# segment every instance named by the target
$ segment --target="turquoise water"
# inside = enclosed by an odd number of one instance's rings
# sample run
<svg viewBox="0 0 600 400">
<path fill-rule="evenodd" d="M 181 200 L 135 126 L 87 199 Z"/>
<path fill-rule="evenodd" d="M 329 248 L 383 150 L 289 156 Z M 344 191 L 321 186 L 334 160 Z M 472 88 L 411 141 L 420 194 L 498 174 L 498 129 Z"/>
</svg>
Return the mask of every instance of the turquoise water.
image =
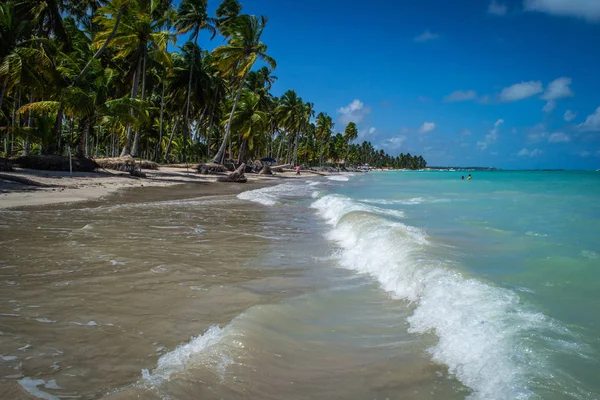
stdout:
<svg viewBox="0 0 600 400">
<path fill-rule="evenodd" d="M 371 173 L 353 177 L 317 201 L 316 208 L 330 215 L 334 240 L 341 244 L 349 258 L 341 264 L 374 276 L 388 292 L 419 304 L 409 321 L 415 331 L 436 333 L 441 341 L 430 350 L 433 360 L 446 364 L 460 381 L 488 398 L 504 398 L 500 392 L 513 393 L 505 398 L 600 398 L 600 277 L 600 173 L 593 172 L 475 172 L 472 181 L 461 181 L 462 172 L 423 172 Z M 401 218 L 386 217 L 368 212 L 358 215 L 361 204 L 403 213 Z"/>
</svg>

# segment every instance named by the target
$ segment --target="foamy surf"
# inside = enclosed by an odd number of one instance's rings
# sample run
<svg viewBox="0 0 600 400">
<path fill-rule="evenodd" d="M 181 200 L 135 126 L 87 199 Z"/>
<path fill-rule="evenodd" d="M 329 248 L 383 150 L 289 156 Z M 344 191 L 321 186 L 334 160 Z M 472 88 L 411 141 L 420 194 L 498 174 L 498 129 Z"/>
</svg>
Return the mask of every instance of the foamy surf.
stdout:
<svg viewBox="0 0 600 400">
<path fill-rule="evenodd" d="M 243 192 L 237 195 L 237 198 L 258 203 L 267 206 L 273 206 L 281 202 L 283 198 L 288 197 L 292 198 L 302 196 L 309 193 L 313 182 L 304 185 L 298 184 L 287 183 Z"/>
<path fill-rule="evenodd" d="M 340 181 L 342 182 L 349 181 L 349 177 L 348 176 L 334 175 L 332 176 L 328 176 L 328 178 L 326 179 L 333 181 Z"/>
<path fill-rule="evenodd" d="M 492 286 L 474 279 L 468 279 L 437 261 L 428 258 L 426 250 L 430 244 L 419 229 L 386 219 L 385 215 L 367 210 L 366 205 L 342 196 L 328 195 L 313 202 L 312 206 L 332 227 L 327 237 L 340 246 L 339 262 L 342 267 L 368 274 L 377 279 L 383 288 L 394 296 L 414 303 L 416 307 L 412 316 L 408 319 L 411 331 L 424 334 L 431 331 L 439 337 L 438 343 L 429 349 L 432 359 L 448 366 L 449 372 L 473 390 L 470 399 L 530 399 L 532 394 L 527 384 L 531 378 L 544 376 L 547 370 L 542 358 L 535 354 L 524 339 L 535 329 L 552 329 L 548 318 L 542 314 L 526 310 L 522 307 L 518 296 L 512 291 Z"/>
<path fill-rule="evenodd" d="M 210 351 L 222 338 L 225 330 L 214 324 L 203 334 L 193 338 L 187 343 L 181 345 L 172 351 L 165 354 L 159 358 L 156 368 L 151 372 L 146 369 L 142 370 L 142 383 L 154 386 L 158 386 L 163 382 L 170 379 L 173 374 L 184 370 L 186 366 L 196 362 L 205 362 L 204 358 L 210 357 Z"/>
</svg>

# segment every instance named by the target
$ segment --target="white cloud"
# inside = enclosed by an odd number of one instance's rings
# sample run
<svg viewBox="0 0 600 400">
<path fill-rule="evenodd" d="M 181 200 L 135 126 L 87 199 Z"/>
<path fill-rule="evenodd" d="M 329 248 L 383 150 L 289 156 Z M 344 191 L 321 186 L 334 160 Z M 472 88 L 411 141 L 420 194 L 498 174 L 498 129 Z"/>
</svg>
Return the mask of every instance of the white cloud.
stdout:
<svg viewBox="0 0 600 400">
<path fill-rule="evenodd" d="M 467 136 L 472 135 L 472 132 L 467 129 L 463 129 L 465 130 L 461 131 L 461 135 L 463 136 Z"/>
<path fill-rule="evenodd" d="M 376 132 L 376 128 L 374 127 L 371 127 L 367 128 L 359 129 L 358 134 L 358 141 L 366 140 L 369 138 L 374 137 Z"/>
<path fill-rule="evenodd" d="M 542 92 L 543 92 L 543 87 L 542 82 L 538 81 L 530 81 L 528 82 L 524 82 L 518 83 L 503 89 L 499 96 L 501 101 L 505 102 L 509 102 L 516 101 L 530 97 Z"/>
<path fill-rule="evenodd" d="M 556 107 L 556 101 L 554 100 L 549 100 L 544 106 L 542 109 L 545 113 L 549 113 L 553 111 Z"/>
<path fill-rule="evenodd" d="M 579 129 L 583 131 L 592 132 L 600 132 L 600 107 L 598 107 L 593 114 L 592 114 L 587 117 L 585 122 L 578 125 Z"/>
<path fill-rule="evenodd" d="M 477 94 L 475 90 L 471 90 L 465 91 L 459 90 L 452 93 L 444 98 L 444 101 L 449 102 L 457 102 L 462 101 L 473 100 L 477 98 Z"/>
<path fill-rule="evenodd" d="M 542 12 L 547 13 L 552 15 L 576 17 L 583 18 L 589 21 L 595 22 L 600 21 L 600 1 L 596 0 L 524 0 L 525 10 Z"/>
<path fill-rule="evenodd" d="M 504 119 L 498 119 L 494 124 L 493 128 L 491 129 L 489 134 L 486 135 L 483 141 L 481 141 L 477 142 L 477 146 L 482 150 L 485 149 L 491 144 L 497 141 L 498 135 L 498 133 L 500 125 L 504 123 Z"/>
<path fill-rule="evenodd" d="M 420 35 L 416 36 L 414 39 L 415 42 L 424 42 L 432 40 L 439 38 L 439 35 L 433 33 L 428 30 L 424 30 L 426 31 Z"/>
<path fill-rule="evenodd" d="M 548 141 L 551 143 L 564 143 L 569 142 L 572 140 L 569 136 L 562 132 L 557 132 L 552 134 L 548 137 Z"/>
<path fill-rule="evenodd" d="M 517 155 L 523 157 L 527 156 L 532 157 L 534 157 L 543 153 L 541 150 L 536 148 L 536 149 L 531 150 L 531 151 L 525 148 L 524 148 L 518 152 Z"/>
<path fill-rule="evenodd" d="M 358 123 L 362 122 L 365 116 L 371 112 L 370 107 L 366 107 L 359 99 L 354 99 L 349 105 L 344 107 L 340 107 L 337 111 L 340 115 L 338 119 L 340 123 L 345 124 L 352 122 Z"/>
<path fill-rule="evenodd" d="M 387 140 L 386 143 L 389 147 L 396 149 L 401 147 L 406 140 L 407 138 L 404 136 L 395 136 L 397 137 L 393 137 Z"/>
<path fill-rule="evenodd" d="M 544 100 L 550 101 L 568 97 L 572 97 L 574 94 L 569 86 L 572 82 L 572 79 L 568 77 L 561 77 L 549 83 L 544 93 L 541 97 Z"/>
<path fill-rule="evenodd" d="M 572 110 L 567 110 L 564 115 L 564 120 L 568 122 L 569 122 L 575 118 L 577 114 L 571 111 Z"/>
<path fill-rule="evenodd" d="M 436 128 L 436 124 L 433 122 L 424 122 L 422 126 L 419 129 L 419 133 L 427 133 L 432 131 Z"/>
<path fill-rule="evenodd" d="M 494 0 L 492 0 L 488 8 L 488 13 L 491 14 L 501 16 L 505 15 L 507 12 L 507 6 L 504 4 L 499 3 Z"/>
</svg>

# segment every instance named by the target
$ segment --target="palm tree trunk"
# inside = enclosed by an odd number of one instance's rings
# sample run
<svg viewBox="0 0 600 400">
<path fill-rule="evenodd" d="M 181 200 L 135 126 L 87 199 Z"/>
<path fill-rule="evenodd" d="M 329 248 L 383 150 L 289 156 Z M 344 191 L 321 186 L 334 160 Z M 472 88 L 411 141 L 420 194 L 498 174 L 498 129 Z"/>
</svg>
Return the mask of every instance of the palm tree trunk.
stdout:
<svg viewBox="0 0 600 400">
<path fill-rule="evenodd" d="M 23 151 L 22 155 L 23 154 L 25 156 L 29 155 L 30 148 L 31 144 L 31 134 L 27 132 L 26 137 L 24 144 Z M 33 124 L 33 118 L 31 110 L 30 110 L 28 114 L 28 119 L 27 126 L 31 128 Z M 32 93 L 31 91 L 29 102 L 33 104 L 34 96 L 33 91 Z"/>
<path fill-rule="evenodd" d="M 215 94 L 212 106 L 210 120 L 207 135 L 207 158 L 210 158 L 211 132 L 212 133 L 214 118 L 214 114 L 216 106 L 216 102 L 218 91 L 219 90 L 215 90 Z"/>
<path fill-rule="evenodd" d="M 0 111 L 2 108 L 4 99 L 7 87 L 8 79 L 9 78 L 5 78 L 3 81 L 2 85 L 0 88 Z"/>
<path fill-rule="evenodd" d="M 180 119 L 179 117 L 178 117 L 175 122 L 172 132 L 170 136 L 169 141 L 166 148 L 164 157 L 166 161 L 167 157 L 168 158 L 171 148 L 175 132 Z"/>
<path fill-rule="evenodd" d="M 115 24 L 109 36 L 105 42 L 102 46 L 93 56 L 87 63 L 80 73 L 75 79 L 71 85 L 72 86 L 76 85 L 83 77 L 87 71 L 94 59 L 99 58 L 112 40 L 115 36 L 119 26 L 122 15 L 124 11 L 127 6 L 123 5 L 119 10 L 118 15 L 117 13 Z"/>
<path fill-rule="evenodd" d="M 222 164 L 227 144 L 231 131 L 231 127 L 233 116 L 238 104 L 242 91 L 246 76 L 246 72 L 240 79 L 240 84 L 238 90 L 226 128 L 225 134 L 223 140 L 219 149 L 218 153 L 213 157 L 212 162 Z"/>
<path fill-rule="evenodd" d="M 293 165 L 297 165 L 297 156 L 298 152 L 299 140 L 301 129 L 298 129 L 298 131 L 296 135 L 294 147 L 293 164 Z"/>
<path fill-rule="evenodd" d="M 87 118 L 85 118 L 82 125 L 81 134 L 78 146 L 77 155 L 81 157 L 88 157 L 88 141 L 90 125 L 90 120 Z"/>
<path fill-rule="evenodd" d="M 131 153 L 131 146 L 133 139 L 132 129 L 130 124 L 128 124 L 126 130 L 126 142 L 124 146 L 120 156 L 123 157 Z M 134 75 L 131 99 L 136 99 L 138 91 L 139 83 L 139 77 L 141 70 L 141 63 L 142 59 L 140 58 L 138 61 L 138 65 Z M 133 117 L 134 113 L 132 108 L 130 112 Z"/>
<path fill-rule="evenodd" d="M 141 100 L 143 101 L 145 98 L 145 94 L 146 72 L 147 50 L 145 46 L 143 55 L 142 78 L 141 76 L 142 81 Z M 131 153 L 133 157 L 139 156 L 139 152 L 141 135 L 141 130 L 139 126 L 136 130 Z"/>
<path fill-rule="evenodd" d="M 159 138 L 156 146 L 155 147 L 154 161 L 157 162 L 159 157 L 161 146 L 162 140 L 163 126 L 164 104 L 165 84 L 165 80 L 163 80 L 161 99 L 161 105 L 159 123 Z"/>
</svg>

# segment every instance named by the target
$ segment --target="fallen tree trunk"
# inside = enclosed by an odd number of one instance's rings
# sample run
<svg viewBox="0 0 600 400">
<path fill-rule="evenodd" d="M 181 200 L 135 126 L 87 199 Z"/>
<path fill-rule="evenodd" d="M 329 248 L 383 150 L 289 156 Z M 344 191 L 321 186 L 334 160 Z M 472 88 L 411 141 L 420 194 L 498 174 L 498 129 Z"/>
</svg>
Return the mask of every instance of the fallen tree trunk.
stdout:
<svg viewBox="0 0 600 400">
<path fill-rule="evenodd" d="M 217 180 L 220 182 L 228 182 L 243 183 L 247 182 L 247 178 L 245 177 L 244 172 L 246 167 L 246 163 L 242 163 L 235 171 L 230 174 L 226 176 L 220 177 Z"/>
<path fill-rule="evenodd" d="M 1 179 L 14 182 L 23 184 L 28 186 L 47 187 L 51 187 L 54 185 L 49 185 L 45 184 L 26 178 L 12 175 L 4 174 L 0 174 L 0 179 Z"/>
<path fill-rule="evenodd" d="M 259 174 L 264 175 L 273 175 L 273 173 L 270 167 L 266 164 L 265 163 L 259 173 Z"/>
<path fill-rule="evenodd" d="M 282 165 L 278 165 L 272 166 L 270 167 L 273 172 L 284 172 L 284 169 L 287 168 L 291 167 L 292 164 L 286 164 Z"/>
</svg>

